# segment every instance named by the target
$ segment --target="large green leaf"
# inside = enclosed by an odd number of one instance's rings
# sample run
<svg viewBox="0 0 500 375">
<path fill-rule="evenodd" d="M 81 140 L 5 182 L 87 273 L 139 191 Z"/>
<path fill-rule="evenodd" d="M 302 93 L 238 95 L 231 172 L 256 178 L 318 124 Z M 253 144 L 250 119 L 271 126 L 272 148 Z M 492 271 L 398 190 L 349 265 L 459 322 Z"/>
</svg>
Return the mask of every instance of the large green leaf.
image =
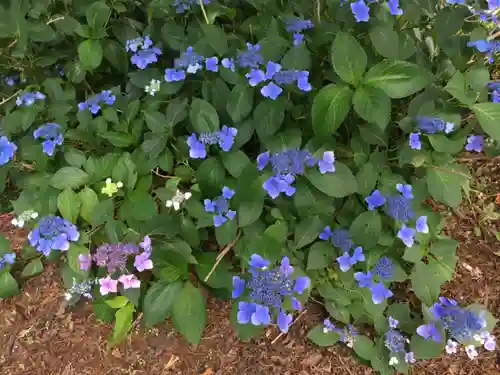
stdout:
<svg viewBox="0 0 500 375">
<path fill-rule="evenodd" d="M 427 265 L 421 262 L 419 262 L 414 265 L 414 270 L 410 276 L 413 289 L 418 298 L 424 303 L 429 306 L 433 304 L 438 299 L 440 292 L 440 288 L 443 282 L 442 278 L 436 273 L 436 269 L 430 265 Z"/>
<path fill-rule="evenodd" d="M 366 68 L 367 62 L 367 55 L 358 41 L 350 34 L 338 32 L 331 48 L 331 59 L 334 70 L 345 82 L 352 84 L 356 84 L 361 78 Z"/>
<path fill-rule="evenodd" d="M 301 248 L 307 245 L 317 239 L 319 234 L 324 227 L 323 223 L 318 216 L 312 216 L 314 217 L 305 218 L 298 223 L 295 230 L 295 244 L 297 248 Z"/>
<path fill-rule="evenodd" d="M 497 103 L 489 102 L 487 103 L 478 103 L 473 106 L 473 110 L 481 126 L 486 133 L 493 139 L 500 142 L 500 105 Z"/>
<path fill-rule="evenodd" d="M 328 332 L 324 332 L 324 325 L 320 324 L 321 325 L 317 325 L 310 330 L 307 335 L 307 338 L 317 345 L 323 347 L 327 346 L 331 346 L 338 342 L 340 338 L 340 334 L 334 331 Z"/>
<path fill-rule="evenodd" d="M 238 122 L 242 121 L 245 117 L 249 115 L 252 110 L 253 106 L 253 89 L 246 84 L 240 84 L 235 86 L 232 90 L 227 103 L 226 108 L 229 115 L 230 115 L 233 122 Z"/>
<path fill-rule="evenodd" d="M 365 76 L 364 84 L 382 89 L 390 98 L 403 98 L 413 94 L 425 88 L 432 80 L 431 74 L 419 66 L 415 64 L 404 61 L 394 61 L 384 60 L 371 68 Z"/>
<path fill-rule="evenodd" d="M 78 217 L 80 213 L 81 203 L 78 195 L 74 191 L 69 188 L 67 188 L 58 195 L 57 203 L 58 209 L 63 217 L 73 223 L 76 223 Z"/>
<path fill-rule="evenodd" d="M 74 167 L 63 167 L 56 172 L 52 177 L 50 181 L 51 181 L 52 186 L 59 190 L 63 190 L 67 188 L 74 189 L 79 187 L 87 183 L 89 179 L 89 175 L 81 169 Z"/>
<path fill-rule="evenodd" d="M 377 211 L 368 211 L 361 214 L 353 221 L 350 229 L 350 233 L 354 242 L 355 243 L 365 248 L 371 248 L 377 245 L 377 243 L 382 231 L 382 224 L 380 216 Z"/>
<path fill-rule="evenodd" d="M 178 281 L 171 282 L 163 281 L 157 281 L 150 286 L 144 298 L 143 309 L 145 323 L 146 327 L 151 327 L 154 325 L 163 321 L 170 315 L 172 307 L 183 286 L 182 282 Z"/>
<path fill-rule="evenodd" d="M 206 322 L 206 308 L 205 299 L 200 290 L 196 288 L 188 281 L 184 285 L 181 291 L 178 295 L 172 307 L 172 319 L 175 327 L 190 344 L 199 344 Z"/>
<path fill-rule="evenodd" d="M 351 104 L 352 92 L 349 87 L 340 85 L 331 84 L 322 88 L 314 98 L 311 112 L 313 129 L 317 135 L 330 135 L 336 131 L 348 114 Z"/>
<path fill-rule="evenodd" d="M 377 125 L 382 130 L 384 130 L 388 124 L 390 119 L 391 101 L 384 91 L 378 88 L 367 86 L 360 86 L 355 92 L 353 98 L 353 105 L 354 109 L 359 116 L 366 121 Z"/>
<path fill-rule="evenodd" d="M 83 67 L 87 70 L 91 71 L 96 69 L 101 64 L 103 57 L 103 49 L 101 43 L 97 40 L 89 40 L 82 41 L 78 47 L 78 55 L 81 63 Z"/>
<path fill-rule="evenodd" d="M 109 340 L 109 345 L 113 346 L 123 341 L 132 327 L 133 320 L 133 316 L 135 309 L 132 304 L 128 304 L 118 310 L 115 315 L 115 322 L 111 336 Z"/>
<path fill-rule="evenodd" d="M 460 203 L 462 198 L 461 193 L 461 186 L 468 181 L 468 176 L 463 174 L 461 170 L 455 167 L 456 166 L 452 164 L 441 167 L 434 166 L 434 167 L 427 168 L 426 181 L 428 190 L 432 197 L 452 207 L 457 207 Z"/>
<path fill-rule="evenodd" d="M 19 292 L 19 287 L 17 282 L 12 275 L 8 272 L 3 272 L 1 273 L 0 274 L 0 298 L 6 298 L 11 297 L 15 295 Z"/>
<path fill-rule="evenodd" d="M 340 198 L 355 193 L 357 190 L 357 183 L 356 179 L 348 167 L 341 163 L 337 162 L 335 165 L 336 171 L 332 173 L 321 174 L 318 169 L 309 169 L 306 173 L 307 179 L 320 191 L 334 198 Z"/>
<path fill-rule="evenodd" d="M 214 132 L 219 130 L 219 117 L 215 108 L 211 104 L 204 100 L 197 98 L 193 98 L 189 114 L 190 121 L 197 133 L 206 132 Z"/>
</svg>

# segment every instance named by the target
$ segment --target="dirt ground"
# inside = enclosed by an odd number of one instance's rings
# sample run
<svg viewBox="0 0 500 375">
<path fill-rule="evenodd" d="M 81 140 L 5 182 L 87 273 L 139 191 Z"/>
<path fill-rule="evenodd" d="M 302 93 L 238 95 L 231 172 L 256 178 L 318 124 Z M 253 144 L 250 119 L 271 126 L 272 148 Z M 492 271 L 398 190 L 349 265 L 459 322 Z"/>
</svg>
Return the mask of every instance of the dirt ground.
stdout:
<svg viewBox="0 0 500 375">
<path fill-rule="evenodd" d="M 306 306 L 306 311 L 293 325 L 288 335 L 280 336 L 275 328 L 269 328 L 263 338 L 250 342 L 243 342 L 238 340 L 229 323 L 229 303 L 210 298 L 208 302 L 208 324 L 201 343 L 197 348 L 185 344 L 181 337 L 167 324 L 145 332 L 138 321 L 132 335 L 118 348 L 107 350 L 106 341 L 111 327 L 97 321 L 88 305 L 82 304 L 67 312 L 61 307 L 63 288 L 56 268 L 50 265 L 43 274 L 28 281 L 19 296 L 0 301 L 0 375 L 168 375 L 321 375 L 325 374 L 364 375 L 373 374 L 372 370 L 356 362 L 347 348 L 339 345 L 324 350 L 309 343 L 305 337 L 309 328 L 324 319 L 325 313 L 320 306 L 312 303 Z M 446 232 L 460 242 L 456 277 L 444 287 L 443 294 L 468 303 L 478 302 L 486 305 L 493 314 L 500 317 L 500 244 L 495 238 L 495 232 L 500 230 L 499 219 L 493 221 L 487 207 L 493 203 L 495 212 L 500 212 L 500 160 L 467 155 L 461 160 L 470 165 L 475 177 L 469 198 L 459 210 L 447 212 L 449 216 Z M 417 363 L 411 371 L 411 375 L 500 375 L 500 352 L 482 352 L 475 361 L 470 361 L 463 352 Z M 27 234 L 10 228 L 10 215 L 4 215 L 0 217 L 0 231 L 8 236 L 18 247 Z M 444 210 L 443 206 L 433 205 L 436 210 Z"/>
</svg>

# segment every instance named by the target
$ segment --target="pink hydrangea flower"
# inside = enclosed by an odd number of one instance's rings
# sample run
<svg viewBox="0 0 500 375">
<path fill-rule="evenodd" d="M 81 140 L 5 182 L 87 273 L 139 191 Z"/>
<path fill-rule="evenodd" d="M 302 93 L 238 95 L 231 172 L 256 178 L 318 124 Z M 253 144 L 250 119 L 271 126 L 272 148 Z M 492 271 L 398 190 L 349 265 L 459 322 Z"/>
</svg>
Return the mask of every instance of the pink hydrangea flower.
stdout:
<svg viewBox="0 0 500 375">
<path fill-rule="evenodd" d="M 137 288 L 139 288 L 141 284 L 140 280 L 133 274 L 129 274 L 127 275 L 121 275 L 118 280 L 119 282 L 123 284 L 124 289 Z"/>
<path fill-rule="evenodd" d="M 153 264 L 151 260 L 149 259 L 150 253 L 148 252 L 143 252 L 135 257 L 134 263 L 134 267 L 140 272 L 141 272 L 147 269 L 151 269 L 153 268 Z"/>
<path fill-rule="evenodd" d="M 102 296 L 106 295 L 110 293 L 116 293 L 117 291 L 118 280 L 115 280 L 108 276 L 104 278 L 99 279 L 100 288 L 100 292 Z"/>
</svg>

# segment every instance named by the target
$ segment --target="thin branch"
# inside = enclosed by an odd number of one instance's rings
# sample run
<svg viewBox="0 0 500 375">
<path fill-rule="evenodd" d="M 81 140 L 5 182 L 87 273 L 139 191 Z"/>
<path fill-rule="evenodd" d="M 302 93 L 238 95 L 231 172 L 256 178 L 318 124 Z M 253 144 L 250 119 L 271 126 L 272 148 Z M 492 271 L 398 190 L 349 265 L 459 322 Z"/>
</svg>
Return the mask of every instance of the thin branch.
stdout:
<svg viewBox="0 0 500 375">
<path fill-rule="evenodd" d="M 222 260 L 227 253 L 232 249 L 238 240 L 240 236 L 241 232 L 239 230 L 238 232 L 235 239 L 229 244 L 224 247 L 221 252 L 217 255 L 216 260 L 210 271 L 207 275 L 204 280 L 204 282 L 207 282 L 210 277 L 213 273 L 218 265 Z"/>
<path fill-rule="evenodd" d="M 199 0 L 199 3 L 205 20 L 206 24 L 209 24 L 210 23 L 205 9 L 204 7 L 203 0 Z"/>
<path fill-rule="evenodd" d="M 0 106 L 1 106 L 9 101 L 18 95 L 21 91 L 22 90 L 18 90 L 18 91 L 9 97 L 5 99 L 4 99 L 0 102 Z"/>
<path fill-rule="evenodd" d="M 62 20 L 66 17 L 62 16 L 60 16 L 53 18 L 46 22 L 46 25 L 48 25 L 52 23 L 56 22 L 60 20 Z"/>
<path fill-rule="evenodd" d="M 301 318 L 307 311 L 308 310 L 305 310 L 301 312 L 297 317 L 290 325 L 291 326 Z M 285 333 L 281 332 L 280 333 L 271 343 L 271 345 L 275 344 L 284 334 Z"/>
</svg>

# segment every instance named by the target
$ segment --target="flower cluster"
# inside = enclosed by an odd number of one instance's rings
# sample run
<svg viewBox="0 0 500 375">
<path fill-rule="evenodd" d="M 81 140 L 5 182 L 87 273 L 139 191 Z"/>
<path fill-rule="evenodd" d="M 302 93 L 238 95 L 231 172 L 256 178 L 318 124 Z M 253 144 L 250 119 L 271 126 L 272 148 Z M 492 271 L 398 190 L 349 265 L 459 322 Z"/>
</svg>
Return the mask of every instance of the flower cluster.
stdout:
<svg viewBox="0 0 500 375">
<path fill-rule="evenodd" d="M 126 274 L 121 276 L 117 279 L 113 279 L 112 277 L 108 276 L 99 279 L 98 282 L 100 286 L 100 294 L 104 296 L 110 293 L 118 293 L 118 286 L 120 282 L 124 289 L 129 289 L 140 288 L 141 283 L 139 279 L 133 274 Z"/>
<path fill-rule="evenodd" d="M 312 87 L 308 80 L 309 78 L 309 71 L 287 70 L 281 70 L 281 65 L 270 60 L 266 65 L 266 69 L 265 73 L 262 69 L 255 68 L 245 75 L 249 80 L 249 85 L 254 87 L 261 83 L 273 80 L 262 87 L 260 91 L 263 96 L 274 100 L 284 91 L 280 86 L 287 85 L 296 84 L 300 90 L 306 92 L 311 91 Z"/>
<path fill-rule="evenodd" d="M 493 63 L 494 61 L 494 55 L 500 52 L 500 41 L 476 40 L 478 41 L 471 41 L 467 43 L 467 46 L 471 47 L 475 47 L 479 52 L 484 53 L 485 53 L 489 63 Z"/>
<path fill-rule="evenodd" d="M 365 257 L 363 253 L 363 249 L 360 247 L 356 247 L 354 250 L 352 257 L 347 250 L 344 254 L 336 259 L 337 262 L 342 272 L 346 272 L 350 270 L 352 266 L 356 265 L 359 262 L 365 261 Z"/>
<path fill-rule="evenodd" d="M 67 220 L 57 216 L 46 216 L 41 219 L 37 227 L 32 230 L 28 235 L 28 239 L 31 245 L 39 252 L 46 256 L 50 254 L 51 250 L 57 250 L 64 251 L 68 250 L 70 246 L 70 242 L 78 241 L 80 234 L 77 227 Z"/>
<path fill-rule="evenodd" d="M 67 291 L 64 296 L 66 301 L 71 304 L 77 302 L 82 296 L 88 299 L 93 299 L 91 292 L 92 288 L 96 281 L 94 279 L 90 280 L 86 280 L 81 282 L 76 282 L 76 279 L 73 279 L 73 283 L 71 287 Z"/>
<path fill-rule="evenodd" d="M 166 207 L 168 208 L 173 207 L 177 212 L 180 208 L 180 205 L 186 200 L 190 199 L 192 195 L 192 193 L 188 191 L 184 193 L 177 189 L 175 194 L 172 198 L 172 199 L 166 201 Z"/>
<path fill-rule="evenodd" d="M 11 224 L 19 228 L 23 228 L 25 224 L 26 223 L 32 220 L 37 218 L 39 214 L 36 212 L 32 210 L 28 210 L 23 212 L 19 215 L 20 216 L 14 218 L 11 220 Z"/>
<path fill-rule="evenodd" d="M 366 4 L 365 0 L 356 0 L 350 4 L 351 10 L 355 18 L 356 22 L 368 22 L 370 17 L 370 9 Z M 387 6 L 391 15 L 398 16 L 404 14 L 400 7 L 399 0 L 388 0 L 386 3 Z M 375 3 L 377 0 L 368 0 L 368 3 Z"/>
<path fill-rule="evenodd" d="M 150 82 L 150 84 L 145 86 L 145 92 L 150 95 L 153 96 L 159 91 L 160 91 L 161 82 L 160 81 L 156 79 L 152 79 Z"/>
<path fill-rule="evenodd" d="M 350 236 L 349 231 L 341 228 L 337 228 L 332 231 L 330 226 L 326 226 L 320 234 L 319 233 L 319 238 L 323 240 L 330 240 L 333 246 L 340 248 L 345 252 L 349 251 L 354 245 L 354 244 Z"/>
<path fill-rule="evenodd" d="M 442 133 L 449 134 L 454 130 L 455 126 L 454 122 L 446 122 L 438 117 L 429 117 L 424 116 L 417 118 L 418 126 L 419 130 L 415 132 L 410 133 L 409 140 L 409 147 L 415 150 L 419 150 L 422 148 L 421 137 L 421 133 L 430 134 Z"/>
<path fill-rule="evenodd" d="M 249 301 L 240 301 L 238 305 L 238 310 L 237 319 L 240 324 L 246 324 L 251 322 L 254 325 L 269 325 L 275 317 L 276 322 L 280 330 L 285 333 L 288 332 L 289 327 L 293 319 L 292 314 L 287 314 L 283 307 L 286 298 L 290 299 L 291 305 L 295 310 L 299 310 L 303 307 L 295 295 L 300 295 L 310 286 L 310 279 L 305 276 L 294 276 L 294 267 L 291 266 L 288 258 L 284 256 L 279 267 L 269 268 L 270 262 L 257 254 L 253 254 L 250 259 L 249 280 L 242 279 L 238 276 L 233 276 L 233 289 L 232 296 L 235 300 L 245 294 Z"/>
<path fill-rule="evenodd" d="M 488 82 L 488 87 L 491 91 L 491 101 L 494 103 L 500 103 L 500 81 L 493 81 L 489 83 Z"/>
<path fill-rule="evenodd" d="M 14 253 L 6 253 L 1 256 L 0 257 L 0 270 L 7 265 L 13 265 L 15 261 L 16 257 L 16 254 Z"/>
<path fill-rule="evenodd" d="M 17 146 L 12 142 L 10 142 L 8 138 L 5 136 L 0 136 L 0 166 L 7 164 L 9 161 L 13 159 L 14 155 L 17 150 Z"/>
<path fill-rule="evenodd" d="M 193 5 L 199 5 L 199 0 L 174 0 L 173 4 L 172 5 L 176 7 L 176 13 L 181 14 L 187 11 L 188 10 L 190 10 Z M 203 0 L 203 3 L 206 5 L 212 2 L 214 0 Z"/>
<path fill-rule="evenodd" d="M 16 105 L 19 106 L 25 105 L 24 106 L 28 107 L 35 103 L 36 100 L 43 100 L 47 97 L 42 93 L 38 91 L 34 92 L 25 92 L 17 97 L 16 101 Z"/>
<path fill-rule="evenodd" d="M 297 18 L 293 19 L 290 19 L 285 22 L 287 31 L 292 33 L 294 41 L 293 42 L 294 46 L 297 46 L 303 43 L 304 36 L 305 35 L 301 33 L 305 30 L 313 28 L 314 26 L 311 20 Z"/>
<path fill-rule="evenodd" d="M 213 222 L 215 227 L 218 227 L 224 224 L 228 219 L 231 220 L 236 216 L 236 212 L 230 209 L 229 205 L 229 201 L 236 193 L 228 187 L 224 186 L 222 190 L 222 195 L 212 200 L 208 199 L 204 199 L 204 204 L 205 212 L 210 213 L 216 213 L 213 217 Z"/>
<path fill-rule="evenodd" d="M 151 48 L 153 44 L 152 40 L 150 38 L 148 34 L 144 37 L 138 37 L 134 39 L 126 41 L 126 45 L 125 50 L 128 52 L 132 52 L 134 53 L 131 59 L 131 63 L 137 67 L 142 70 L 146 68 L 149 64 L 154 63 L 158 61 L 158 56 L 162 54 L 162 51 L 158 48 L 155 47 Z"/>
<path fill-rule="evenodd" d="M 292 196 L 296 190 L 293 184 L 296 176 L 305 174 L 305 167 L 312 167 L 317 165 L 321 174 L 335 172 L 335 159 L 333 151 L 325 151 L 321 160 L 315 159 L 310 152 L 295 148 L 291 148 L 283 151 L 272 153 L 268 151 L 260 154 L 257 158 L 258 169 L 262 170 L 270 163 L 275 175 L 269 178 L 262 186 L 273 200 L 282 193 L 288 196 Z"/>
<path fill-rule="evenodd" d="M 62 145 L 64 139 L 61 126 L 56 123 L 46 123 L 38 128 L 34 131 L 33 136 L 35 139 L 42 138 L 43 140 L 42 144 L 43 152 L 49 156 L 53 156 L 55 149 L 56 145 Z"/>
<path fill-rule="evenodd" d="M 482 342 L 487 350 L 495 350 L 495 344 L 494 337 L 485 332 L 486 322 L 484 315 L 484 311 L 478 313 L 468 308 L 463 308 L 458 305 L 457 301 L 443 297 L 440 297 L 438 302 L 428 309 L 434 319 L 432 322 L 421 325 L 417 329 L 417 333 L 427 340 L 431 339 L 437 342 L 443 342 L 442 331 L 448 332 L 450 340 L 460 342 L 474 340 Z M 448 344 L 447 352 L 452 352 L 456 345 L 449 341 Z"/>
<path fill-rule="evenodd" d="M 102 103 L 109 105 L 113 105 L 116 99 L 115 95 L 112 94 L 111 90 L 103 90 L 102 92 L 88 99 L 84 102 L 79 103 L 78 106 L 79 110 L 82 111 L 86 109 L 95 115 L 100 111 Z"/>
<path fill-rule="evenodd" d="M 339 328 L 334 325 L 329 319 L 325 319 L 323 323 L 324 327 L 323 326 L 323 331 L 326 335 L 326 333 L 334 332 L 340 335 L 339 341 L 345 343 L 349 348 L 353 347 L 357 337 L 358 333 L 354 326 L 350 324 L 347 325 L 343 328 Z"/>
<path fill-rule="evenodd" d="M 415 363 L 414 353 L 410 351 L 411 352 L 406 352 L 406 344 L 410 342 L 406 336 L 402 334 L 400 330 L 396 329 L 400 322 L 390 316 L 388 318 L 390 330 L 385 333 L 384 338 L 384 343 L 385 347 L 389 349 L 390 355 L 389 365 L 393 366 L 399 363 L 399 356 L 403 357 L 406 363 Z"/>
<path fill-rule="evenodd" d="M 394 265 L 391 259 L 387 257 L 381 257 L 371 271 L 365 272 L 367 273 L 357 272 L 353 275 L 357 281 L 360 288 L 368 288 L 372 294 L 372 300 L 374 304 L 380 304 L 386 299 L 392 297 L 393 293 L 384 285 L 384 281 L 389 280 L 394 274 Z"/>
<path fill-rule="evenodd" d="M 190 149 L 189 152 L 191 158 L 205 159 L 207 155 L 207 146 L 214 145 L 218 145 L 223 151 L 228 152 L 231 148 L 234 142 L 234 139 L 237 134 L 237 130 L 238 129 L 224 125 L 220 131 L 209 133 L 205 132 L 200 134 L 199 137 L 193 132 L 188 138 L 187 143 Z"/>
<path fill-rule="evenodd" d="M 192 46 L 189 46 L 183 54 L 179 58 L 174 60 L 174 68 L 169 68 L 165 69 L 165 82 L 176 82 L 186 80 L 186 73 L 194 74 L 203 69 L 203 62 L 207 71 L 218 72 L 218 64 L 219 60 L 218 57 L 208 57 L 206 58 L 201 56 L 195 52 Z"/>
<path fill-rule="evenodd" d="M 474 135 L 470 135 L 467 139 L 467 143 L 465 146 L 465 150 L 473 152 L 477 152 L 479 153 L 483 151 L 484 143 L 484 136 L 479 135 L 479 136 Z"/>
<path fill-rule="evenodd" d="M 105 182 L 105 186 L 101 189 L 101 193 L 104 194 L 109 195 L 107 196 L 111 197 L 118 192 L 118 189 L 123 187 L 123 183 L 120 181 L 114 183 L 111 178 L 107 178 Z"/>
</svg>

